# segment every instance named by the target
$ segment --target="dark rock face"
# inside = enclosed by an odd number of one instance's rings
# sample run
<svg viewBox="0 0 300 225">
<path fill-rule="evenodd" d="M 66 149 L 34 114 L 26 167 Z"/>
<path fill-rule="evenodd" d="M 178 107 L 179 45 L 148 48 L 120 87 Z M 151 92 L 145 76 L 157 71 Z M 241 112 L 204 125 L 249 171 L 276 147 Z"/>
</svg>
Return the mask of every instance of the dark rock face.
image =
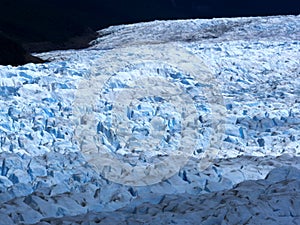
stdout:
<svg viewBox="0 0 300 225">
<path fill-rule="evenodd" d="M 23 47 L 3 34 L 0 33 L 0 64 L 3 65 L 9 65 L 16 66 L 28 63 L 41 63 L 45 61 L 31 55 L 25 51 Z"/>
</svg>

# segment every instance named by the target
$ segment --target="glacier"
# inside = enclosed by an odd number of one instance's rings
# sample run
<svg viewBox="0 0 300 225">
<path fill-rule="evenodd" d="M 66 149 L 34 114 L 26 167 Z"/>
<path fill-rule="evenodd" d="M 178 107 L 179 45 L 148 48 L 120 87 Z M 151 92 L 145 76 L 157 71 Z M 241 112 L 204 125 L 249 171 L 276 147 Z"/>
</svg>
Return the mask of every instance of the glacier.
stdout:
<svg viewBox="0 0 300 225">
<path fill-rule="evenodd" d="M 50 62 L 42 64 L 28 64 L 18 67 L 0 66 L 0 200 L 1 204 L 0 213 L 2 224 L 212 224 L 300 224 L 299 208 L 300 204 L 299 150 L 300 130 L 300 16 L 275 16 L 273 17 L 234 18 L 161 21 L 115 26 L 99 31 L 99 36 L 87 49 L 46 52 L 35 55 Z"/>
</svg>

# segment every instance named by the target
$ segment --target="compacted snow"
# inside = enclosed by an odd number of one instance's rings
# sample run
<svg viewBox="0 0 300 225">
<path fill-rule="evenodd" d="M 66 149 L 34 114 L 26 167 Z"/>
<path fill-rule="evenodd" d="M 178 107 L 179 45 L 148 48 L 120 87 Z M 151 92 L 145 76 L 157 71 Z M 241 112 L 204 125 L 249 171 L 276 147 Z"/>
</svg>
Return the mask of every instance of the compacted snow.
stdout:
<svg viewBox="0 0 300 225">
<path fill-rule="evenodd" d="M 99 38 L 93 42 L 90 48 L 80 50 L 56 51 L 37 55 L 52 62 L 37 65 L 32 64 L 16 67 L 0 66 L 0 214 L 1 224 L 231 224 L 300 224 L 300 162 L 300 16 L 267 17 L 202 20 L 160 21 L 111 27 L 99 32 Z"/>
</svg>

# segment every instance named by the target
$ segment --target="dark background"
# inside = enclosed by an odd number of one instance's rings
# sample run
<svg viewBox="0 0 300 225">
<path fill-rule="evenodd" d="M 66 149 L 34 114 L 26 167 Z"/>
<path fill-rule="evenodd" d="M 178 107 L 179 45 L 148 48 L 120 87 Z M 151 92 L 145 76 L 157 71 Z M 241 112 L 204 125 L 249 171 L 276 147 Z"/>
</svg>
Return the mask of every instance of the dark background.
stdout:
<svg viewBox="0 0 300 225">
<path fill-rule="evenodd" d="M 17 45 L 27 52 L 36 52 L 47 51 L 57 49 L 80 48 L 86 47 L 90 40 L 95 39 L 97 30 L 113 25 L 167 19 L 207 18 L 226 17 L 282 15 L 296 15 L 300 14 L 300 0 L 239 0 L 144 0 L 0 0 L 0 65 L 1 59 L 5 57 L 4 49 L 9 47 L 18 51 Z"/>
</svg>

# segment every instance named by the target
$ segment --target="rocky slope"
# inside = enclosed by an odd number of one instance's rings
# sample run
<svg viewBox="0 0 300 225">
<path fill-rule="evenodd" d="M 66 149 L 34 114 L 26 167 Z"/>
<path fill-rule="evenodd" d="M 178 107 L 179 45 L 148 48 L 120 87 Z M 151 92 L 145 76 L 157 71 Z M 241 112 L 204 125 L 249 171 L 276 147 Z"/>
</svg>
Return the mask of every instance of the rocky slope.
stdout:
<svg viewBox="0 0 300 225">
<path fill-rule="evenodd" d="M 29 53 L 20 45 L 14 41 L 4 35 L 0 32 L 0 47 L 1 45 L 0 52 L 0 65 L 10 65 L 15 66 L 22 65 L 28 63 L 41 63 L 45 62 L 45 61 L 34 56 Z"/>
</svg>

